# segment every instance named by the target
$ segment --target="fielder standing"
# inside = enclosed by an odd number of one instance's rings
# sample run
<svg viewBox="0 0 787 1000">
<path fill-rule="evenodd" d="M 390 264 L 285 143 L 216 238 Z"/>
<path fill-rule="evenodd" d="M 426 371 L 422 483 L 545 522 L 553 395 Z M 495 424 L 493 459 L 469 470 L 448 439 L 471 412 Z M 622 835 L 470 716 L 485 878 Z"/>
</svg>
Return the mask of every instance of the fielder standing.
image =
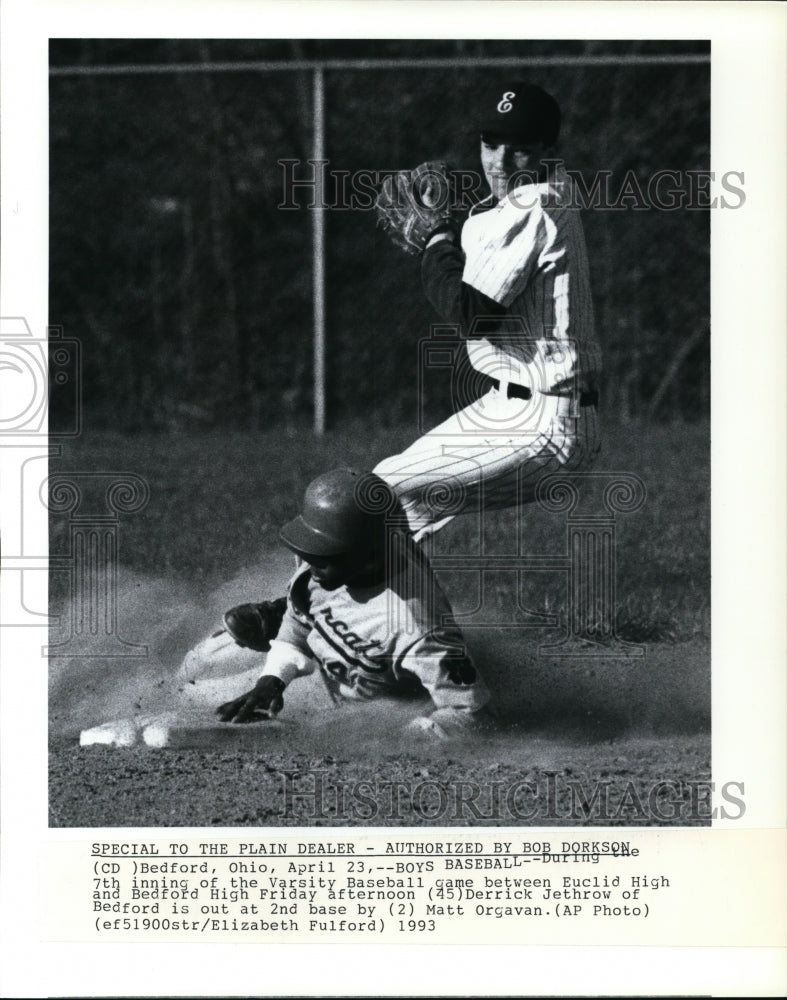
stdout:
<svg viewBox="0 0 787 1000">
<path fill-rule="evenodd" d="M 578 472 L 590 466 L 599 451 L 598 404 L 600 353 L 595 336 L 586 247 L 572 180 L 555 154 L 562 116 L 557 102 L 540 87 L 518 81 L 499 86 L 486 98 L 479 120 L 481 166 L 490 194 L 474 207 L 461 229 L 446 221 L 445 212 L 435 216 L 435 228 L 423 238 L 421 273 L 425 295 L 442 318 L 460 327 L 471 366 L 485 377 L 486 391 L 461 409 L 402 453 L 385 459 L 373 470 L 396 491 L 417 540 L 437 530 L 459 512 L 515 506 L 533 500 L 538 479 L 551 472 Z"/>
</svg>

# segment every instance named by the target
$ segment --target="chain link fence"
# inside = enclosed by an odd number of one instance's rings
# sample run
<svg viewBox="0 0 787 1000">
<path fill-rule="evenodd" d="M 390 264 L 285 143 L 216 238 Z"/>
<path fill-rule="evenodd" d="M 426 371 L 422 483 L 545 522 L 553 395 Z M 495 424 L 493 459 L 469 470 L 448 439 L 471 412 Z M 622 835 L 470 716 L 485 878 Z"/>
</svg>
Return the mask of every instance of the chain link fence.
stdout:
<svg viewBox="0 0 787 1000">
<path fill-rule="evenodd" d="M 314 69 L 293 42 L 287 59 L 239 67 L 238 60 L 268 55 L 245 42 L 230 64 L 218 63 L 215 46 L 194 42 L 188 67 L 176 43 L 157 43 L 158 67 L 141 72 L 145 42 L 123 52 L 124 63 L 100 69 L 103 52 L 84 41 L 52 48 L 50 92 L 50 321 L 83 343 L 84 408 L 90 426 L 187 430 L 227 425 L 248 428 L 309 421 L 313 405 L 313 187 L 286 188 L 287 179 L 312 179 Z M 402 60 L 421 53 L 412 42 L 399 60 L 376 61 L 383 43 L 361 43 L 370 63 L 352 62 L 340 56 L 322 64 L 325 160 L 325 379 L 328 422 L 362 417 L 383 425 L 414 421 L 421 407 L 435 420 L 449 412 L 448 384 L 428 400 L 418 399 L 419 345 L 437 319 L 421 292 L 417 261 L 398 254 L 375 224 L 371 180 L 376 174 L 442 156 L 461 169 L 480 169 L 472 111 L 479 92 L 495 79 L 528 76 L 556 95 L 565 115 L 559 153 L 581 182 L 589 204 L 583 215 L 590 257 L 598 330 L 605 357 L 605 412 L 614 419 L 694 419 L 708 415 L 710 391 L 709 334 L 710 244 L 709 178 L 710 63 L 701 43 L 656 43 L 638 57 L 635 46 L 574 45 L 566 57 L 538 43 L 494 48 L 494 54 L 512 59 L 510 68 L 486 65 L 483 44 L 456 43 L 451 65 L 415 65 Z"/>
</svg>

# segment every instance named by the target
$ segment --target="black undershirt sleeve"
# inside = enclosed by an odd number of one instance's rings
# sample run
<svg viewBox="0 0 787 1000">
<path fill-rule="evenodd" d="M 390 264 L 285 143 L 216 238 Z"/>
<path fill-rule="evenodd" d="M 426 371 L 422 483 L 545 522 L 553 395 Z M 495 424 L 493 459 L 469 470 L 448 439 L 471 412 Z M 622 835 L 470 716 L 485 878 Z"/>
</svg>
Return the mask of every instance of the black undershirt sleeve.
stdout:
<svg viewBox="0 0 787 1000">
<path fill-rule="evenodd" d="M 444 320 L 459 324 L 463 338 L 467 336 L 472 327 L 474 339 L 482 337 L 500 328 L 501 324 L 498 318 L 506 315 L 505 307 L 462 281 L 464 266 L 464 253 L 449 240 L 441 240 L 425 251 L 422 257 L 421 274 L 424 291 L 428 300 Z"/>
</svg>

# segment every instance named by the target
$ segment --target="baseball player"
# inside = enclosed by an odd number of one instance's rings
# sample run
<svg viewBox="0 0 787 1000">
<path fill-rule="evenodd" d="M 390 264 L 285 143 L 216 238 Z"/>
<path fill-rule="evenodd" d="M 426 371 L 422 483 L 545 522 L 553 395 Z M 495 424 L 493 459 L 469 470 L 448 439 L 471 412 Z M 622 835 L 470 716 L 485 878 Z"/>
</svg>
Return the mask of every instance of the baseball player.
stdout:
<svg viewBox="0 0 787 1000">
<path fill-rule="evenodd" d="M 252 690 L 216 709 L 222 722 L 254 722 L 281 711 L 286 686 L 319 669 L 335 702 L 387 696 L 409 698 L 429 695 L 436 711 L 415 721 L 414 728 L 442 737 L 486 727 L 488 691 L 464 647 L 458 627 L 445 623 L 452 611 L 426 560 L 413 541 L 392 491 L 376 475 L 338 468 L 315 479 L 306 490 L 302 513 L 283 527 L 279 537 L 298 556 L 299 566 L 289 584 L 286 606 L 244 604 L 225 613 L 225 626 L 239 645 L 268 652 L 262 675 Z"/>
<path fill-rule="evenodd" d="M 479 399 L 457 401 L 458 412 L 402 452 L 379 463 L 374 471 L 392 487 L 402 504 L 417 540 L 431 534 L 463 511 L 509 507 L 534 500 L 537 481 L 547 473 L 586 470 L 599 451 L 598 384 L 601 360 L 595 336 L 586 247 L 572 182 L 555 153 L 562 115 L 556 100 L 537 85 L 516 81 L 495 88 L 484 101 L 479 121 L 481 166 L 490 194 L 472 209 L 461 229 L 447 220 L 445 211 L 435 213 L 433 232 L 422 226 L 430 203 L 421 199 L 415 229 L 423 231 L 421 273 L 425 295 L 442 318 L 457 326 L 466 342 L 468 360 L 483 385 Z M 384 198 L 378 200 L 378 212 L 389 230 L 396 224 L 387 218 Z M 405 233 L 411 244 L 412 224 Z"/>
</svg>

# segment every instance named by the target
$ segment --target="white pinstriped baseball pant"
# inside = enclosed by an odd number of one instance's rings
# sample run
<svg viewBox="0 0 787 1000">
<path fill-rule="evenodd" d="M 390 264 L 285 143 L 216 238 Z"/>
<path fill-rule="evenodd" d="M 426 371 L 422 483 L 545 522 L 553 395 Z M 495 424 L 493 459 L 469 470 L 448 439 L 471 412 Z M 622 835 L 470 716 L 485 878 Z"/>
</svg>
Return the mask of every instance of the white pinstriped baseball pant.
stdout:
<svg viewBox="0 0 787 1000">
<path fill-rule="evenodd" d="M 597 406 L 580 406 L 578 398 L 537 392 L 528 400 L 508 397 L 505 382 L 415 441 L 403 453 L 386 458 L 373 469 L 396 493 L 408 517 L 409 525 L 417 540 L 438 531 L 458 514 L 513 507 L 533 501 L 539 479 L 550 473 L 583 471 L 592 465 L 601 449 Z"/>
</svg>

